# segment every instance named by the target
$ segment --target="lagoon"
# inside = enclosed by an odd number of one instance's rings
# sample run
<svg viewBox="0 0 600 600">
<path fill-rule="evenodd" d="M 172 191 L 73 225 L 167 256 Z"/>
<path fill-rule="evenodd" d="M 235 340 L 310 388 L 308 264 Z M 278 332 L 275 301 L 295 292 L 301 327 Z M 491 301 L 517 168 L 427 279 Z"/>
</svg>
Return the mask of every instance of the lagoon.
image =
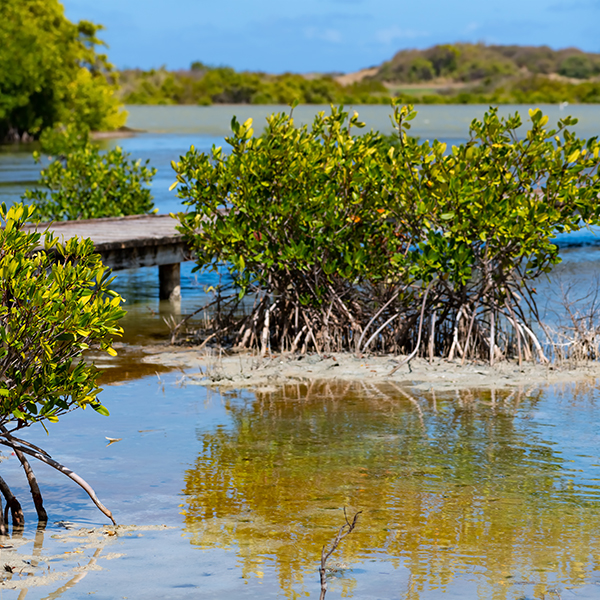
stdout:
<svg viewBox="0 0 600 600">
<path fill-rule="evenodd" d="M 26 484 L 13 457 L 4 455 L 2 474 L 24 503 L 28 522 L 23 537 L 2 543 L 0 565 L 35 559 L 37 575 L 54 574 L 53 581 L 7 574 L 0 590 L 3 598 L 164 598 L 199 599 L 319 597 L 318 564 L 322 545 L 332 539 L 343 520 L 342 509 L 362 510 L 358 527 L 335 554 L 328 598 L 427 600 L 451 598 L 514 600 L 526 598 L 597 598 L 600 584 L 600 443 L 599 394 L 595 381 L 563 386 L 536 385 L 508 390 L 458 389 L 441 393 L 412 389 L 410 380 L 397 384 L 299 382 L 276 389 L 258 391 L 214 389 L 196 385 L 185 373 L 136 364 L 136 354 L 123 351 L 117 360 L 102 360 L 107 369 L 102 400 L 112 413 L 108 419 L 86 410 L 69 414 L 47 434 L 32 430 L 30 439 L 87 478 L 120 523 L 137 526 L 112 537 L 102 533 L 103 519 L 81 491 L 62 476 L 40 466 L 38 472 L 51 522 L 45 533 L 36 535 Z M 169 164 L 193 144 L 204 150 L 224 143 L 232 114 L 261 122 L 268 113 L 289 108 L 245 106 L 179 107 L 131 107 L 128 126 L 146 131 L 129 138 L 101 142 L 107 147 L 117 145 L 159 168 L 153 189 L 160 213 L 180 210 L 179 200 L 167 190 L 173 179 Z M 176 312 L 170 304 L 158 302 L 152 269 L 119 273 L 115 285 L 128 301 L 125 341 L 129 347 L 164 340 L 168 330 L 162 319 Z M 464 141 L 469 121 L 487 107 L 468 106 L 422 106 L 411 132 L 424 139 L 435 137 L 450 144 Z M 592 232 L 562 250 L 564 262 L 540 290 L 549 303 L 557 282 L 588 284 L 600 266 L 600 252 Z M 0 154 L 0 197 L 10 203 L 37 177 L 38 168 L 30 158 L 31 148 L 3 148 Z M 542 107 L 552 121 L 567 113 L 581 118 L 577 133 L 586 138 L 600 133 L 600 106 Z M 215 281 L 192 274 L 189 262 L 183 270 L 182 312 L 192 311 L 205 295 L 204 286 Z M 389 107 L 356 107 L 369 127 L 389 131 Z M 294 113 L 298 122 L 309 122 L 320 107 L 298 107 Z M 503 107 L 503 113 L 517 109 L 526 116 L 528 107 Z M 108 445 L 106 438 L 122 439 Z"/>
<path fill-rule="evenodd" d="M 49 470 L 37 469 L 52 522 L 38 546 L 36 574 L 56 574 L 55 582 L 14 576 L 2 585 L 2 598 L 21 598 L 22 587 L 30 587 L 26 598 L 160 598 L 195 599 L 319 597 L 318 566 L 321 546 L 330 541 L 343 521 L 342 509 L 362 510 L 358 527 L 335 554 L 328 598 L 427 600 L 446 599 L 597 598 L 600 575 L 598 548 L 600 519 L 599 393 L 594 385 L 538 386 L 510 391 L 460 390 L 435 394 L 387 384 L 294 384 L 263 392 L 208 390 L 193 384 L 180 374 L 166 374 L 110 385 L 102 395 L 112 417 L 106 419 L 86 411 L 68 415 L 48 438 L 41 428 L 30 437 L 87 477 L 121 524 L 138 526 L 94 542 L 103 520 L 82 491 Z M 15 565 L 31 556 L 36 530 L 29 525 L 20 541 L 20 558 L 10 549 L 0 549 L 4 563 Z M 3 461 L 3 476 L 13 482 L 29 516 L 33 513 L 14 457 Z M 107 445 L 106 436 L 122 440 Z"/>
</svg>

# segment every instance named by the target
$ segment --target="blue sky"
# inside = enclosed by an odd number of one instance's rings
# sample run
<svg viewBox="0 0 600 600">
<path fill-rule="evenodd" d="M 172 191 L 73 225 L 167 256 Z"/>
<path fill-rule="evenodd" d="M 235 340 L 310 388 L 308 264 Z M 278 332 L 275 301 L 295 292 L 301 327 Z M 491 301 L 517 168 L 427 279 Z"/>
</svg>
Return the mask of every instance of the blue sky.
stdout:
<svg viewBox="0 0 600 600">
<path fill-rule="evenodd" d="M 71 20 L 88 19 L 105 25 L 104 39 L 110 46 L 109 57 L 118 68 L 134 67 L 149 68 L 164 65 L 172 69 L 187 68 L 194 59 L 215 65 L 228 65 L 238 69 L 262 70 L 270 72 L 352 71 L 378 64 L 404 48 L 424 48 L 434 44 L 461 41 L 507 44 L 548 45 L 554 48 L 575 46 L 587 51 L 600 52 L 600 0 L 332 0 L 225 0 L 209 2 L 202 0 L 63 0 L 67 15 Z"/>
</svg>

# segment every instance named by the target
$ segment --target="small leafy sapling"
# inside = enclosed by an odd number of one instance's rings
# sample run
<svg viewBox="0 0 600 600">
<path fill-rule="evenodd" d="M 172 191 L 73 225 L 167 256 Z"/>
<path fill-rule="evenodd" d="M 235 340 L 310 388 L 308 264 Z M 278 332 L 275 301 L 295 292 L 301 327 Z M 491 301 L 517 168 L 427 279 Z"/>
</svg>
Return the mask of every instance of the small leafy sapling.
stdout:
<svg viewBox="0 0 600 600">
<path fill-rule="evenodd" d="M 112 515 L 100 502 L 91 488 L 83 479 L 53 459 L 42 449 L 21 438 L 20 432 L 30 426 L 57 423 L 62 415 L 78 408 L 90 408 L 103 415 L 109 414 L 99 399 L 98 369 L 84 360 L 83 353 L 89 349 L 102 350 L 114 356 L 113 338 L 123 333 L 118 321 L 126 313 L 121 307 L 123 299 L 109 287 L 112 281 L 110 273 L 94 250 L 91 240 L 70 239 L 60 243 L 48 230 L 42 234 L 27 224 L 36 211 L 33 206 L 15 205 L 7 210 L 3 204 L 0 208 L 0 345 L 0 443 L 13 449 L 25 469 L 40 521 L 47 519 L 37 481 L 25 455 L 33 457 L 64 473 L 84 488 L 98 507 L 114 522 Z"/>
<path fill-rule="evenodd" d="M 149 161 L 131 160 L 129 154 L 117 147 L 104 153 L 88 139 L 88 131 L 79 127 L 68 127 L 59 132 L 53 130 L 47 133 L 43 141 L 46 150 L 56 155 L 41 172 L 37 188 L 25 192 L 23 200 L 37 206 L 36 217 L 41 221 L 87 219 L 145 214 L 156 212 L 149 186 L 156 172 L 156 168 L 147 166 Z M 34 153 L 34 158 L 39 162 L 41 157 L 39 153 Z"/>
</svg>

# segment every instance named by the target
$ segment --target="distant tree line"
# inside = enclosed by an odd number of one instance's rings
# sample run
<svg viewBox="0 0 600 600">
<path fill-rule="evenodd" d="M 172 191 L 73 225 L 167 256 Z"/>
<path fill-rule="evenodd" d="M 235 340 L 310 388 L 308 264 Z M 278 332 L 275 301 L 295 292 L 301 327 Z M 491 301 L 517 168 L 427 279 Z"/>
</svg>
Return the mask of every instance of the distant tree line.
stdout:
<svg viewBox="0 0 600 600">
<path fill-rule="evenodd" d="M 553 50 L 546 46 L 488 46 L 484 44 L 444 44 L 421 50 L 404 50 L 399 52 L 389 61 L 383 63 L 372 77 L 377 81 L 383 82 L 389 89 L 413 102 L 436 104 L 443 103 L 474 103 L 495 104 L 518 103 L 600 103 L 600 54 L 586 53 L 576 48 Z"/>
<path fill-rule="evenodd" d="M 389 104 L 390 92 L 382 82 L 372 79 L 365 79 L 345 87 L 330 75 L 305 76 L 291 73 L 276 75 L 259 72 L 238 72 L 229 67 L 211 67 L 195 61 L 187 71 L 169 71 L 163 68 L 146 71 L 138 70 L 128 70 L 120 73 L 121 95 L 124 102 L 130 104 L 289 104 L 296 100 L 303 104 Z"/>
<path fill-rule="evenodd" d="M 189 70 L 170 71 L 163 67 L 147 71 L 127 70 L 120 73 L 120 96 L 126 104 L 289 104 L 295 101 L 306 104 L 370 104 L 389 103 L 392 97 L 400 97 L 407 102 L 430 104 L 476 103 L 491 104 L 524 103 L 600 103 L 600 56 L 572 48 L 555 51 L 548 47 L 506 46 L 488 46 L 484 44 L 444 44 L 421 50 L 403 50 L 371 73 L 346 86 L 334 75 L 269 74 L 262 72 L 238 72 L 229 67 L 212 67 L 200 62 L 193 62 Z"/>
<path fill-rule="evenodd" d="M 484 104 L 490 106 L 495 106 L 503 104 L 558 104 L 564 102 L 575 104 L 595 104 L 600 103 L 600 81 L 584 81 L 578 84 L 567 81 L 562 81 L 539 75 L 535 75 L 521 78 L 510 79 L 492 89 L 484 83 L 467 88 L 459 89 L 446 88 L 429 90 L 398 90 L 395 96 L 401 98 L 405 103 L 426 104 Z"/>
<path fill-rule="evenodd" d="M 587 79 L 600 75 L 600 54 L 586 53 L 576 48 L 554 50 L 547 46 L 492 45 L 463 43 L 437 45 L 424 50 L 401 50 L 389 61 L 383 63 L 374 78 L 381 81 L 414 83 L 430 81 L 436 78 L 445 77 L 455 81 L 470 82 L 510 75 L 544 75 L 557 74 L 568 78 Z"/>
</svg>

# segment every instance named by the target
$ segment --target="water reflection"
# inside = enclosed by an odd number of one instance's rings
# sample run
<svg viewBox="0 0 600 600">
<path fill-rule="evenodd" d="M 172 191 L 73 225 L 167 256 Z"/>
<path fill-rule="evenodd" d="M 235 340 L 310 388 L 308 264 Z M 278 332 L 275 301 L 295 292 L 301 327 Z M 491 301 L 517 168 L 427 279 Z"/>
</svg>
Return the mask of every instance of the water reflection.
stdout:
<svg viewBox="0 0 600 600">
<path fill-rule="evenodd" d="M 23 530 L 14 529 L 11 535 L 0 536 L 0 594 L 13 590 L 18 592 L 18 600 L 24 600 L 32 588 L 43 588 L 45 592 L 49 589 L 51 593 L 44 593 L 42 600 L 58 599 L 85 578 L 89 571 L 101 570 L 97 559 L 111 557 L 103 551 L 115 533 L 112 529 L 108 531 L 94 530 L 72 530 L 71 524 L 64 524 L 63 533 L 56 533 L 56 529 L 48 531 L 41 525 L 33 533 L 32 540 L 25 536 Z"/>
<path fill-rule="evenodd" d="M 224 397 L 232 424 L 198 431 L 201 451 L 185 478 L 185 523 L 193 544 L 206 548 L 237 548 L 245 578 L 262 577 L 266 569 L 275 569 L 281 588 L 290 599 L 312 588 L 312 578 L 322 547 L 342 523 L 342 507 L 364 510 L 359 528 L 344 542 L 337 559 L 351 566 L 375 559 L 409 571 L 407 589 L 397 591 L 404 599 L 428 598 L 462 589 L 464 597 L 498 598 L 541 597 L 551 590 L 600 583 L 598 544 L 600 472 L 597 443 L 595 392 L 581 401 L 577 394 L 521 390 L 512 393 L 481 391 L 416 396 L 394 385 L 335 384 L 287 385 L 279 391 L 249 395 L 232 393 Z M 348 574 L 340 579 L 349 598 L 359 574 Z M 311 573 L 311 586 L 302 582 Z M 465 592 L 468 582 L 473 592 Z"/>
</svg>

